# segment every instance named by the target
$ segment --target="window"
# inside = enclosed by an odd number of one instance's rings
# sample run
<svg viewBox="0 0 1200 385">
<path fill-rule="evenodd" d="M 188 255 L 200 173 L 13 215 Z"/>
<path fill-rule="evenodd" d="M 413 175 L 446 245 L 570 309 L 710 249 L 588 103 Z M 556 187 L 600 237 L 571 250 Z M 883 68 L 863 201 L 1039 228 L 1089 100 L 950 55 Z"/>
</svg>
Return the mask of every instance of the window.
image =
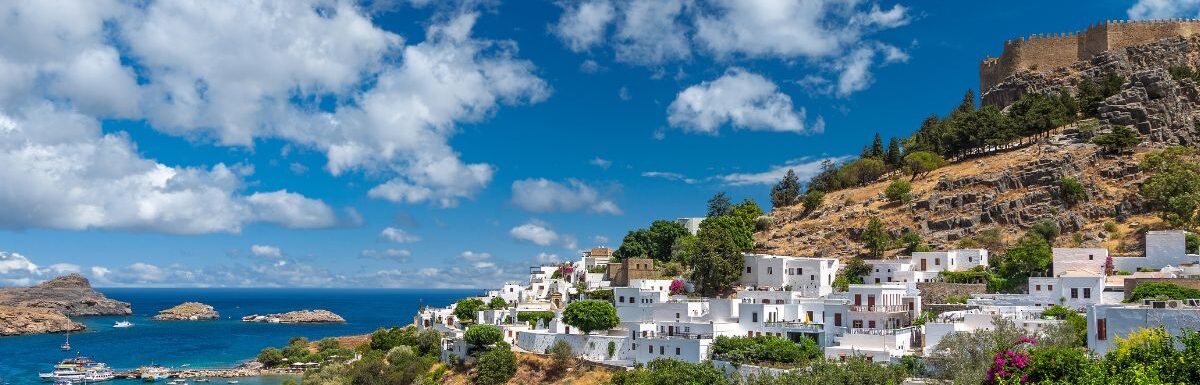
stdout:
<svg viewBox="0 0 1200 385">
<path fill-rule="evenodd" d="M 874 329 L 876 326 L 876 321 L 874 320 L 870 320 L 868 323 L 868 327 Z"/>
<path fill-rule="evenodd" d="M 1091 298 L 1091 293 L 1090 288 L 1083 288 L 1083 298 L 1087 299 Z"/>
<path fill-rule="evenodd" d="M 1053 291 L 1052 290 L 1054 289 L 1053 285 L 1047 285 L 1047 290 Z"/>
<path fill-rule="evenodd" d="M 676 347 L 675 350 L 675 355 L 677 355 L 677 356 L 681 354 L 681 349 L 678 347 Z"/>
<path fill-rule="evenodd" d="M 935 266 L 940 266 L 940 258 L 935 258 Z"/>
<path fill-rule="evenodd" d="M 858 328 L 862 328 L 863 323 L 862 320 L 853 320 L 852 323 L 852 327 L 857 329 Z"/>
<path fill-rule="evenodd" d="M 664 353 L 664 346 L 661 346 L 660 344 L 659 351 L 659 355 L 663 355 Z"/>
<path fill-rule="evenodd" d="M 1078 289 L 1076 288 L 1071 288 L 1071 298 L 1074 299 L 1078 298 Z"/>
<path fill-rule="evenodd" d="M 1096 329 L 1097 331 L 1096 340 L 1107 340 L 1106 331 L 1106 319 L 1100 317 L 1097 321 L 1097 325 Z"/>
<path fill-rule="evenodd" d="M 815 275 L 810 275 L 810 281 L 815 280 Z"/>
<path fill-rule="evenodd" d="M 769 275 L 773 275 L 773 267 L 768 267 L 767 270 Z"/>
<path fill-rule="evenodd" d="M 1035 286 L 1035 290 L 1037 291 L 1041 291 L 1041 285 L 1039 284 Z"/>
<path fill-rule="evenodd" d="M 973 257 L 968 257 L 968 262 L 973 262 Z"/>
<path fill-rule="evenodd" d="M 747 268 L 746 266 L 746 273 L 748 274 L 752 273 L 752 268 L 748 266 Z"/>
<path fill-rule="evenodd" d="M 861 294 L 855 294 L 854 298 L 854 302 L 855 306 L 861 306 Z"/>
<path fill-rule="evenodd" d="M 840 313 L 835 313 L 834 318 L 834 325 L 839 327 L 842 326 L 842 314 Z"/>
<path fill-rule="evenodd" d="M 805 321 L 808 322 L 812 322 L 813 316 L 813 312 L 811 311 L 807 311 Z"/>
<path fill-rule="evenodd" d="M 675 313 L 675 318 L 678 319 L 680 318 L 680 313 L 676 312 L 678 313 Z"/>
<path fill-rule="evenodd" d="M 875 270 L 876 273 L 879 273 L 880 271 L 877 267 Z"/>
<path fill-rule="evenodd" d="M 652 345 L 648 345 L 648 353 L 653 353 L 653 347 Z"/>
<path fill-rule="evenodd" d="M 1089 254 L 1088 258 L 1089 260 L 1093 260 L 1094 258 L 1094 256 Z"/>
<path fill-rule="evenodd" d="M 620 296 L 619 299 L 619 303 L 623 303 L 625 302 L 625 298 L 624 296 Z"/>
<path fill-rule="evenodd" d="M 875 278 L 874 281 L 874 283 L 879 284 L 881 282 L 880 279 L 881 278 Z"/>
<path fill-rule="evenodd" d="M 799 268 L 798 274 L 801 275 L 803 274 L 803 268 Z"/>
<path fill-rule="evenodd" d="M 785 301 L 781 299 L 777 299 L 775 303 L 778 304 L 783 304 L 784 302 Z"/>
<path fill-rule="evenodd" d="M 758 316 L 757 312 L 752 312 L 752 322 L 758 323 Z"/>
</svg>

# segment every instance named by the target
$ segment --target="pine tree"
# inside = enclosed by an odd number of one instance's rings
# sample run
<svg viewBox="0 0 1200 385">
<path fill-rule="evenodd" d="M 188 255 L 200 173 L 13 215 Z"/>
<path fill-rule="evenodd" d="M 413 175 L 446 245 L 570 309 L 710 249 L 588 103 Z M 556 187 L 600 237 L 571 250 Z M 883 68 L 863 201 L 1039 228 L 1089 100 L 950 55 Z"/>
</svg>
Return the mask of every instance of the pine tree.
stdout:
<svg viewBox="0 0 1200 385">
<path fill-rule="evenodd" d="M 871 147 L 870 154 L 871 157 L 879 158 L 883 158 L 884 154 L 883 144 L 879 133 L 876 133 L 873 140 Z"/>
<path fill-rule="evenodd" d="M 712 197 L 708 202 L 708 210 L 707 217 L 713 218 L 732 213 L 733 209 L 733 206 L 730 200 L 724 192 L 719 192 Z"/>
<path fill-rule="evenodd" d="M 771 193 L 772 206 L 776 208 L 792 205 L 796 203 L 800 195 L 800 186 L 798 178 L 792 169 L 789 169 L 784 177 L 772 188 Z"/>
<path fill-rule="evenodd" d="M 885 157 L 885 162 L 889 165 L 893 167 L 900 167 L 902 159 L 902 156 L 900 147 L 900 143 L 898 139 L 893 136 L 889 141 L 888 148 Z"/>
<path fill-rule="evenodd" d="M 869 146 L 868 145 L 864 145 L 860 154 L 859 158 L 862 159 L 870 158 L 871 156 L 871 150 Z"/>
<path fill-rule="evenodd" d="M 975 96 L 972 89 L 968 89 L 964 95 L 962 100 L 957 108 L 957 111 L 962 112 L 972 112 L 976 110 L 975 100 Z"/>
</svg>

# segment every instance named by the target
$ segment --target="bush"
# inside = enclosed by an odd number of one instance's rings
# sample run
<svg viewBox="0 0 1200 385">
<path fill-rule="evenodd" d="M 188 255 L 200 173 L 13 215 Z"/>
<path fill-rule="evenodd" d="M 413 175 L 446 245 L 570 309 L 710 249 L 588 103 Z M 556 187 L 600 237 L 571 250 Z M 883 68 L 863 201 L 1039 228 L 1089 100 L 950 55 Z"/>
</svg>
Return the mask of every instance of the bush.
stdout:
<svg viewBox="0 0 1200 385">
<path fill-rule="evenodd" d="M 416 345 L 416 327 L 408 326 L 403 328 L 398 327 L 386 328 L 380 328 L 371 334 L 369 345 L 370 349 L 385 352 L 397 346 L 406 345 Z"/>
<path fill-rule="evenodd" d="M 1129 298 L 1124 302 L 1139 302 L 1144 299 L 1171 299 L 1175 300 L 1192 299 L 1196 299 L 1200 298 L 1200 290 L 1180 286 L 1172 283 L 1162 282 L 1150 282 L 1137 285 L 1131 293 Z"/>
<path fill-rule="evenodd" d="M 442 333 L 433 329 L 424 329 L 417 333 L 415 344 L 418 349 L 420 354 L 427 355 L 438 353 L 441 349 L 442 337 Z"/>
<path fill-rule="evenodd" d="M 885 195 L 889 201 L 896 202 L 908 202 L 911 198 L 910 191 L 911 193 L 911 183 L 904 180 L 898 179 L 891 182 L 885 190 Z"/>
<path fill-rule="evenodd" d="M 794 364 L 816 358 L 821 356 L 821 350 L 812 339 L 802 338 L 798 344 L 782 337 L 770 336 L 748 337 L 734 337 L 718 336 L 713 344 L 713 355 L 737 363 L 761 363 L 765 362 Z"/>
<path fill-rule="evenodd" d="M 282 360 L 285 358 L 279 349 L 273 347 L 269 347 L 262 350 L 255 360 L 267 367 L 275 367 L 280 366 L 286 362 Z"/>
<path fill-rule="evenodd" d="M 478 310 L 485 310 L 486 305 L 480 298 L 468 298 L 457 301 L 454 314 L 459 320 L 459 322 L 467 323 L 475 321 Z"/>
<path fill-rule="evenodd" d="M 725 385 L 731 384 L 729 378 L 720 370 L 716 368 L 709 362 L 694 364 L 673 359 L 659 358 L 650 362 L 644 367 L 626 371 L 615 371 L 610 382 L 614 385 Z"/>
<path fill-rule="evenodd" d="M 418 356 L 414 350 L 408 346 L 397 346 L 388 351 L 385 357 L 388 363 L 392 365 L 400 365 L 415 360 Z"/>
<path fill-rule="evenodd" d="M 1063 200 L 1070 205 L 1073 205 L 1085 199 L 1086 195 L 1083 185 L 1076 178 L 1064 177 L 1059 180 L 1059 185 Z"/>
<path fill-rule="evenodd" d="M 551 373 L 558 374 L 564 373 L 566 369 L 574 365 L 575 355 L 571 345 L 564 340 L 557 340 L 549 349 L 549 354 L 552 360 Z"/>
<path fill-rule="evenodd" d="M 803 210 L 805 214 L 809 214 L 822 204 L 825 196 L 824 192 L 817 190 L 810 190 L 804 194 L 803 201 Z"/>
<path fill-rule="evenodd" d="M 1086 346 L 1087 342 L 1087 321 L 1085 316 L 1074 310 L 1058 305 L 1054 305 L 1043 311 L 1042 316 L 1066 321 L 1065 324 L 1070 328 L 1070 332 L 1075 336 L 1072 346 Z"/>
<path fill-rule="evenodd" d="M 1110 132 L 1096 136 L 1091 142 L 1101 147 L 1105 152 L 1114 153 L 1122 152 L 1134 147 L 1141 141 L 1140 135 L 1138 133 L 1127 126 L 1116 126 Z"/>
<path fill-rule="evenodd" d="M 488 304 L 488 308 L 494 310 L 499 310 L 504 309 L 509 305 L 503 298 L 495 297 L 490 300 Z"/>
<path fill-rule="evenodd" d="M 551 311 L 519 311 L 517 315 L 518 321 L 528 322 L 531 327 L 535 326 L 540 319 L 544 326 L 555 317 L 555 313 Z"/>
<path fill-rule="evenodd" d="M 480 356 L 476 364 L 478 371 L 475 378 L 475 384 L 484 385 L 495 385 L 505 383 L 515 375 L 517 369 L 516 358 L 509 345 L 503 342 L 498 342 L 496 346 Z"/>
<path fill-rule="evenodd" d="M 1103 227 L 1105 231 L 1111 234 L 1115 234 L 1119 231 L 1119 227 L 1118 226 L 1115 222 L 1109 221 L 1104 223 Z"/>
<path fill-rule="evenodd" d="M 503 339 L 502 331 L 497 327 L 490 325 L 471 325 L 464 334 L 464 341 L 476 346 L 478 348 L 483 348 L 495 344 Z"/>
<path fill-rule="evenodd" d="M 946 296 L 945 303 L 950 304 L 966 304 L 971 297 L 969 294 L 951 294 Z"/>
<path fill-rule="evenodd" d="M 616 344 L 613 340 L 608 342 L 607 350 L 607 354 L 610 359 L 614 358 L 616 353 Z"/>
</svg>

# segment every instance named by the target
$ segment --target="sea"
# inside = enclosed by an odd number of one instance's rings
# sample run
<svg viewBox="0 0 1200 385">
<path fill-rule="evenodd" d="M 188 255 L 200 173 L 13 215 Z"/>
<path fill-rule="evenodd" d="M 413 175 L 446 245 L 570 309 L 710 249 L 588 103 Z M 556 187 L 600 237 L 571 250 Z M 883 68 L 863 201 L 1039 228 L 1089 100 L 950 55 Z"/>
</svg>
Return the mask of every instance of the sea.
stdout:
<svg viewBox="0 0 1200 385">
<path fill-rule="evenodd" d="M 323 337 L 366 334 L 379 328 L 412 324 L 419 306 L 445 306 L 461 298 L 481 294 L 481 289 L 359 289 L 125 288 L 98 288 L 105 296 L 132 304 L 133 316 L 78 317 L 74 319 L 86 325 L 88 330 L 69 335 L 71 352 L 59 350 L 66 336 L 62 334 L 0 337 L 0 385 L 43 384 L 36 374 L 50 371 L 53 365 L 65 358 L 82 355 L 107 364 L 119 371 L 155 364 L 178 368 L 229 368 L 252 359 L 264 348 L 270 346 L 283 347 L 291 337 L 302 336 L 314 341 Z M 325 309 L 341 315 L 348 322 L 337 324 L 273 324 L 240 322 L 244 315 L 276 313 L 302 309 Z M 187 301 L 202 302 L 213 306 L 220 314 L 221 320 L 205 321 L 155 321 L 150 319 L 159 311 Z M 287 376 L 264 376 L 238 379 L 241 385 L 277 385 L 286 380 Z M 113 322 L 129 320 L 135 326 L 127 328 L 112 328 Z M 106 383 L 118 385 L 139 383 L 132 380 L 115 380 Z M 224 380 L 213 380 L 217 384 L 225 384 Z"/>
</svg>

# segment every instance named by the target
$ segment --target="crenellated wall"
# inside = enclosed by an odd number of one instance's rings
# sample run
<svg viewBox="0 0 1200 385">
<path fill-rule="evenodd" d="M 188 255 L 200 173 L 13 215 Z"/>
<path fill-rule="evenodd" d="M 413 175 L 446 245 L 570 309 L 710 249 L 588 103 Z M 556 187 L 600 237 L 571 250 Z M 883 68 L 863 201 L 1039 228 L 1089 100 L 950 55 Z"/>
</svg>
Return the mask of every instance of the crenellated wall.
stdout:
<svg viewBox="0 0 1200 385">
<path fill-rule="evenodd" d="M 980 64 L 980 94 L 984 93 L 1008 77 L 1022 70 L 1043 71 L 1069 66 L 1077 61 L 1090 59 L 1095 55 L 1108 51 L 1148 43 L 1170 37 L 1189 37 L 1200 31 L 1200 19 L 1172 19 L 1168 20 L 1111 21 L 1091 25 L 1084 30 L 1071 33 L 1041 34 L 1005 41 L 1002 54 L 998 57 L 986 57 Z"/>
</svg>

